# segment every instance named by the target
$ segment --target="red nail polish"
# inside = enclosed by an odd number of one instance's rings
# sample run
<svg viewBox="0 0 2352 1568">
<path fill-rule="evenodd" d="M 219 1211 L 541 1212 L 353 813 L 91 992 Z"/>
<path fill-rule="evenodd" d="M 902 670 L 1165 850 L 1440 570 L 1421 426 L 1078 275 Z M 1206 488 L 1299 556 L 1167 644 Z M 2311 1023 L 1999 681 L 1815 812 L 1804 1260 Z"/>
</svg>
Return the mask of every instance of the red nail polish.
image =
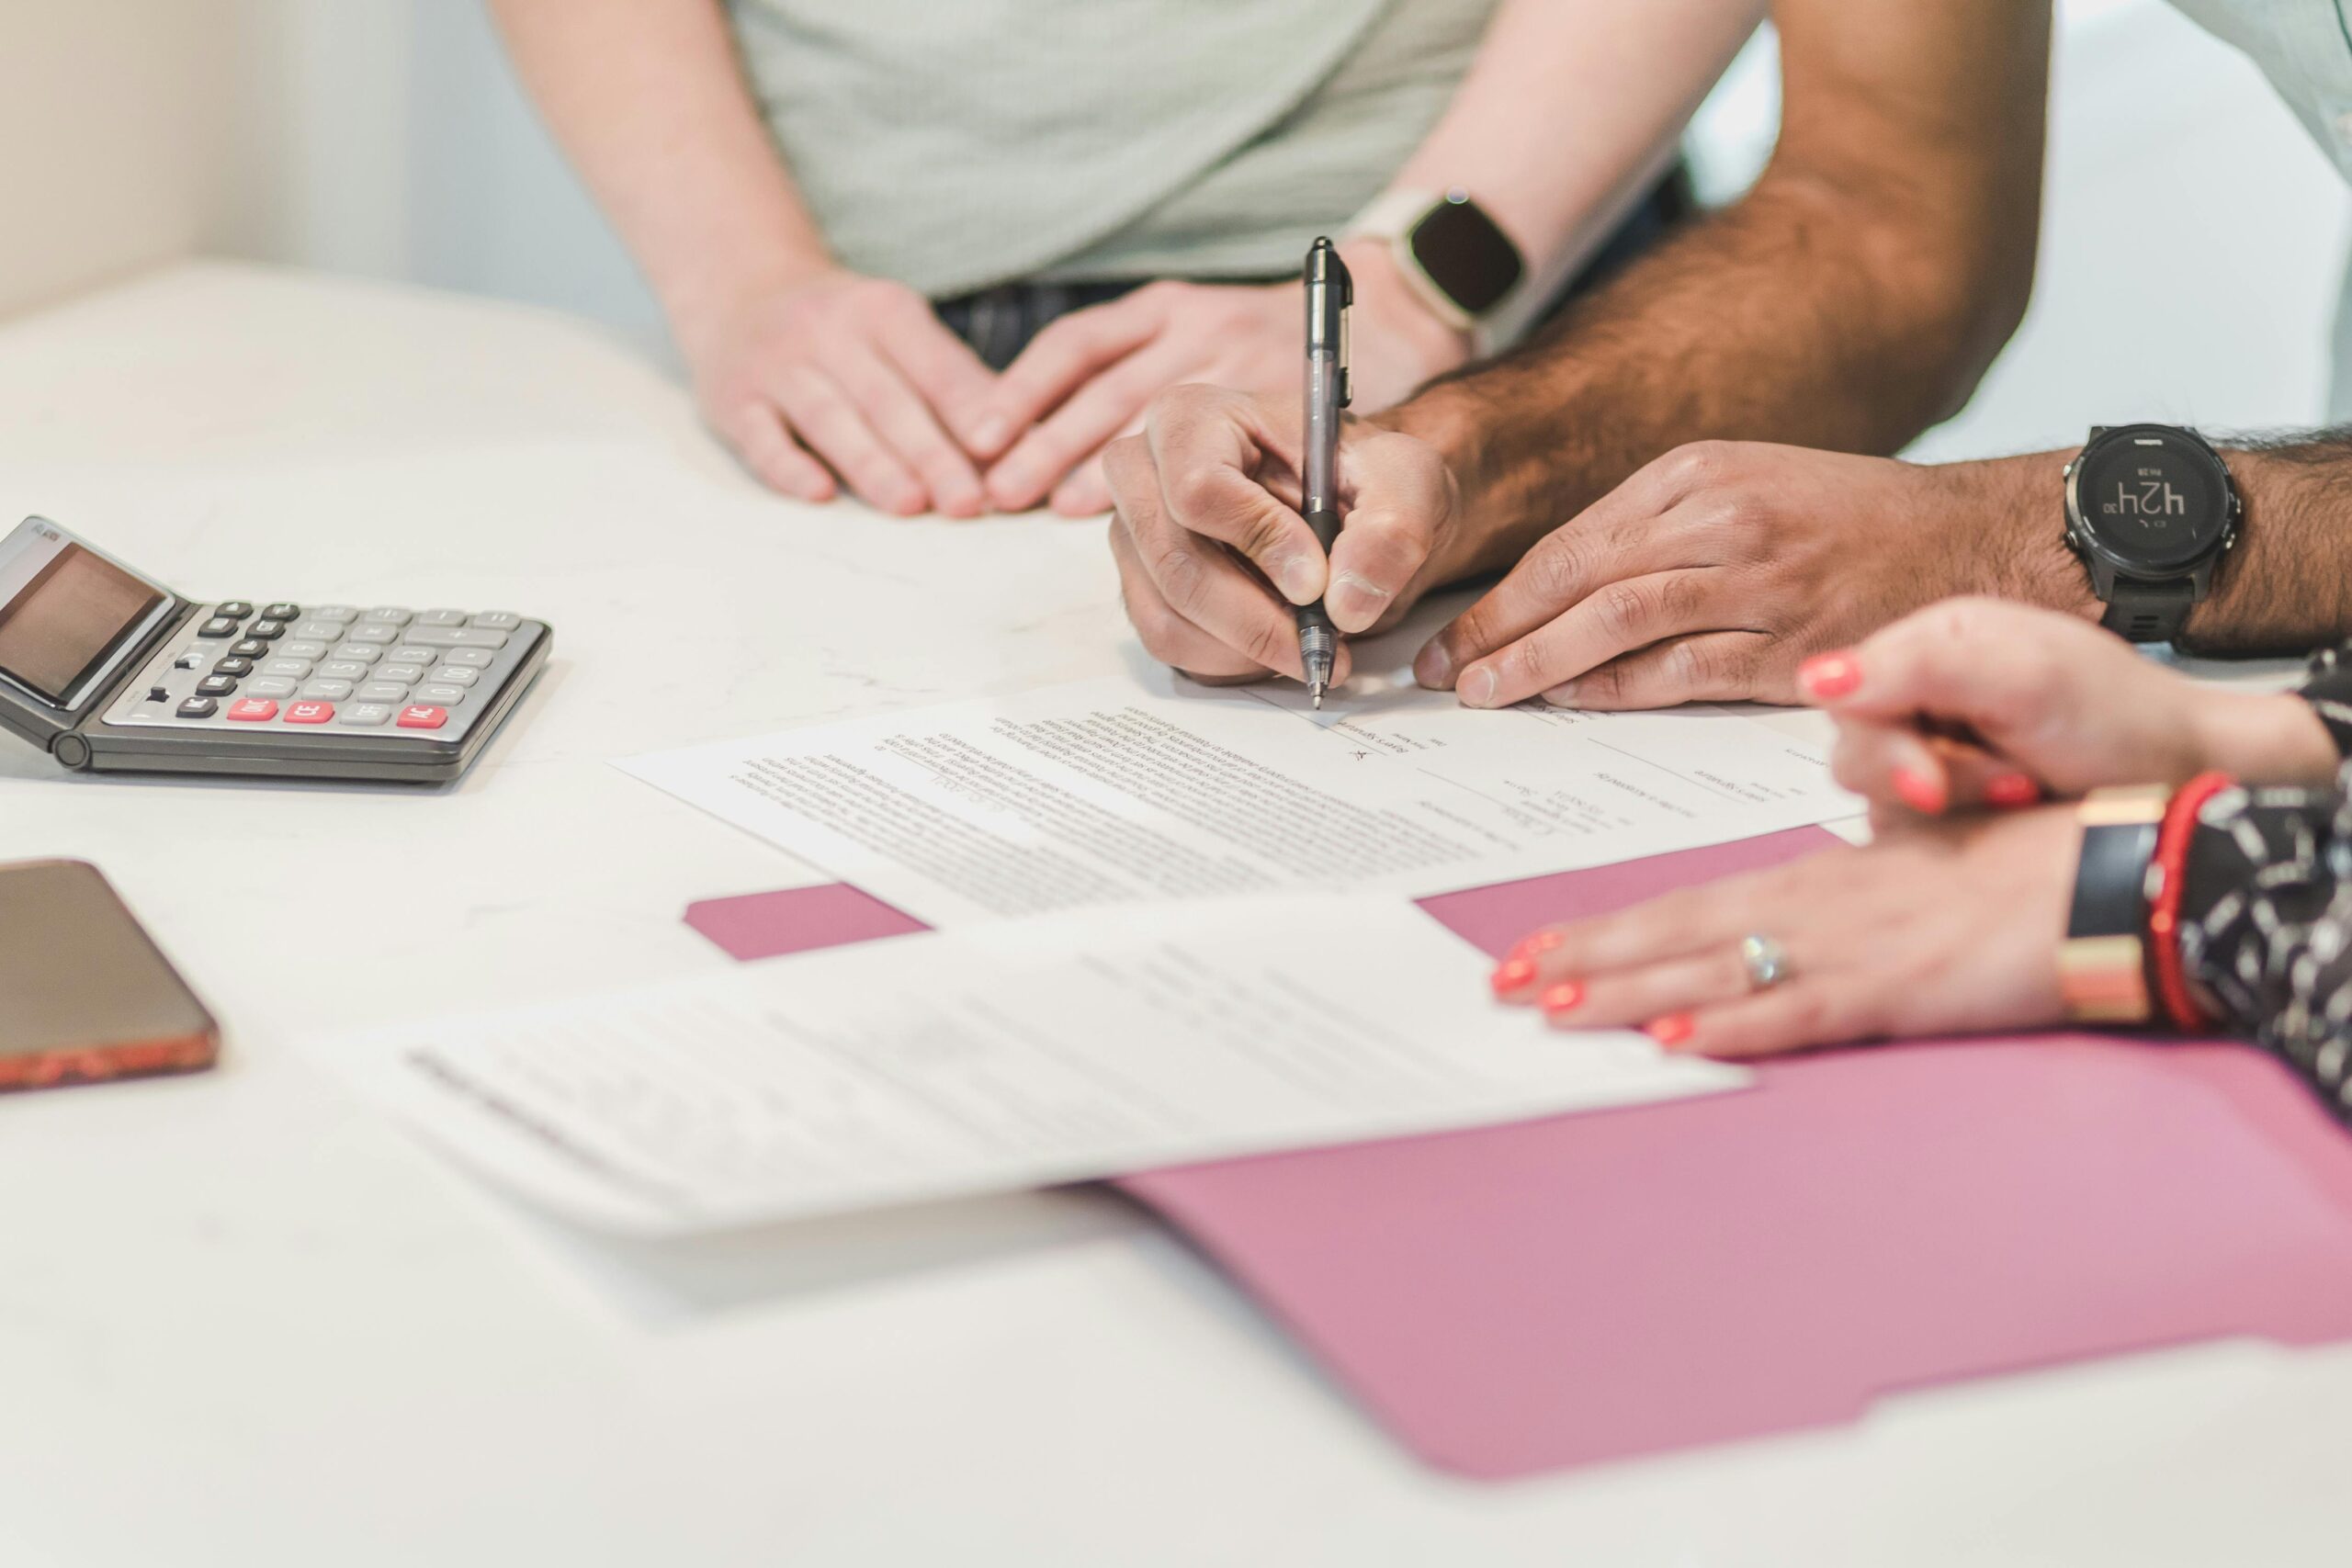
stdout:
<svg viewBox="0 0 2352 1568">
<path fill-rule="evenodd" d="M 1896 769 L 1893 775 L 1893 786 L 1899 798 L 1913 810 L 1927 815 L 1940 815 L 1946 804 L 1944 789 L 1939 783 L 1921 773 L 1906 769 Z"/>
<path fill-rule="evenodd" d="M 1663 1046 L 1670 1048 L 1690 1038 L 1695 1029 L 1691 1015 L 1685 1013 L 1675 1013 L 1655 1020 L 1644 1026 L 1644 1031 Z"/>
<path fill-rule="evenodd" d="M 2008 773 L 1996 775 L 1987 781 L 1984 786 L 1984 797 L 1989 804 L 2004 807 L 2016 807 L 2033 804 L 2041 798 L 2041 787 L 2030 776 L 2021 773 Z"/>
<path fill-rule="evenodd" d="M 1532 962 L 1521 958 L 1513 958 L 1500 964 L 1492 974 L 1490 982 L 1497 996 L 1504 995 L 1523 987 L 1534 978 L 1535 970 Z"/>
<path fill-rule="evenodd" d="M 1858 688 L 1862 677 L 1858 662 L 1850 654 L 1840 651 L 1816 656 L 1801 663 L 1798 673 L 1800 682 L 1815 699 L 1830 700 L 1849 694 Z"/>
<path fill-rule="evenodd" d="M 1585 988 L 1580 983 L 1569 981 L 1555 985 L 1546 989 L 1540 998 L 1541 1006 L 1549 1013 L 1557 1013 L 1570 1010 L 1580 1005 L 1585 996 Z"/>
</svg>

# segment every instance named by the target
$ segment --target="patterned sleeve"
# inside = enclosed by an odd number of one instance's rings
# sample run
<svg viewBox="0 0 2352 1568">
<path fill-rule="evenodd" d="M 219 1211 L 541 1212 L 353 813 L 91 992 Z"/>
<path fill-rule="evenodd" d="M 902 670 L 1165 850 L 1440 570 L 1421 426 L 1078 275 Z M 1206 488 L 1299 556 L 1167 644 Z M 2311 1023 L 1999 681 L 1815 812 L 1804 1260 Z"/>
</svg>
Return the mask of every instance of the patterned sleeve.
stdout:
<svg viewBox="0 0 2352 1568">
<path fill-rule="evenodd" d="M 2352 1122 L 2352 784 L 2349 765 L 2333 788 L 2230 788 L 2205 804 L 2188 850 L 2183 884 L 2181 953 L 2187 972 L 2217 999 L 2226 1023 L 2278 1054 L 2314 1087 L 2339 1117 Z"/>
</svg>

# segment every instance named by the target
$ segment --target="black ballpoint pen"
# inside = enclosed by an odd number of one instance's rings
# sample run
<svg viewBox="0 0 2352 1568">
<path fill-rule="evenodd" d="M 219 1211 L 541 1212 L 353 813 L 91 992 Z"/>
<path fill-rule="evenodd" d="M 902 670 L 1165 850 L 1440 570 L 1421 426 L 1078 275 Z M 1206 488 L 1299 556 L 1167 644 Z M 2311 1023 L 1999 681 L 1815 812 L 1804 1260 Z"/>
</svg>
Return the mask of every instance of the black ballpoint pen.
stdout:
<svg viewBox="0 0 2352 1568">
<path fill-rule="evenodd" d="M 1306 306 L 1306 346 L 1302 514 L 1328 557 L 1340 533 L 1335 472 L 1341 413 L 1352 397 L 1348 367 L 1348 310 L 1351 302 L 1351 277 L 1328 238 L 1317 238 L 1303 269 Z M 1295 611 L 1304 673 L 1317 710 L 1331 684 L 1339 637 L 1319 599 Z"/>
</svg>

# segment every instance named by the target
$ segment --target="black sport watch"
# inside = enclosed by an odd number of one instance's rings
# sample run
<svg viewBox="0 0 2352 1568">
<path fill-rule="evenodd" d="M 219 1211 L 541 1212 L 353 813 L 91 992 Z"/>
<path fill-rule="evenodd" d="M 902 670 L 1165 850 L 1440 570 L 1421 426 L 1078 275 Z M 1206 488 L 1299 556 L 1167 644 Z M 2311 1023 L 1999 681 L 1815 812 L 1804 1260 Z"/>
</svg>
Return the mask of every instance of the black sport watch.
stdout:
<svg viewBox="0 0 2352 1568">
<path fill-rule="evenodd" d="M 2239 493 L 2222 457 L 2195 432 L 2158 423 L 2093 429 L 2086 446 L 2065 468 L 2066 541 L 2086 564 L 2098 597 L 2108 606 L 2101 624 L 2137 644 L 2175 641 L 2192 606 L 2209 595 L 2215 566 L 2238 537 L 2242 509 Z"/>
</svg>

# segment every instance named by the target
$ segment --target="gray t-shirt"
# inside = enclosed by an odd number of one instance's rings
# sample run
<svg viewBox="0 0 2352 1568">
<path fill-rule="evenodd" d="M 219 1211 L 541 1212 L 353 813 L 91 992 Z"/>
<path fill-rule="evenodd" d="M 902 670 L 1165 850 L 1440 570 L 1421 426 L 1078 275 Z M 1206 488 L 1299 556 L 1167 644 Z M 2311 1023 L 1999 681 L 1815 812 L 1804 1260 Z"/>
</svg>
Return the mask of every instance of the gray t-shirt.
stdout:
<svg viewBox="0 0 2352 1568">
<path fill-rule="evenodd" d="M 943 297 L 1018 278 L 1246 277 L 1291 272 L 1316 234 L 1338 231 L 1385 186 L 1444 112 L 1500 0 L 729 0 L 747 73 L 780 147 L 832 247 L 849 266 Z"/>
<path fill-rule="evenodd" d="M 2259 65 L 2341 175 L 2352 181 L 2352 17 L 2345 7 L 2351 0 L 2175 0 L 2176 6 L 2216 36 L 2242 50 Z M 2335 324 L 2334 384 L 2330 417 L 2335 423 L 2352 421 L 2352 275 L 2347 276 Z"/>
</svg>

